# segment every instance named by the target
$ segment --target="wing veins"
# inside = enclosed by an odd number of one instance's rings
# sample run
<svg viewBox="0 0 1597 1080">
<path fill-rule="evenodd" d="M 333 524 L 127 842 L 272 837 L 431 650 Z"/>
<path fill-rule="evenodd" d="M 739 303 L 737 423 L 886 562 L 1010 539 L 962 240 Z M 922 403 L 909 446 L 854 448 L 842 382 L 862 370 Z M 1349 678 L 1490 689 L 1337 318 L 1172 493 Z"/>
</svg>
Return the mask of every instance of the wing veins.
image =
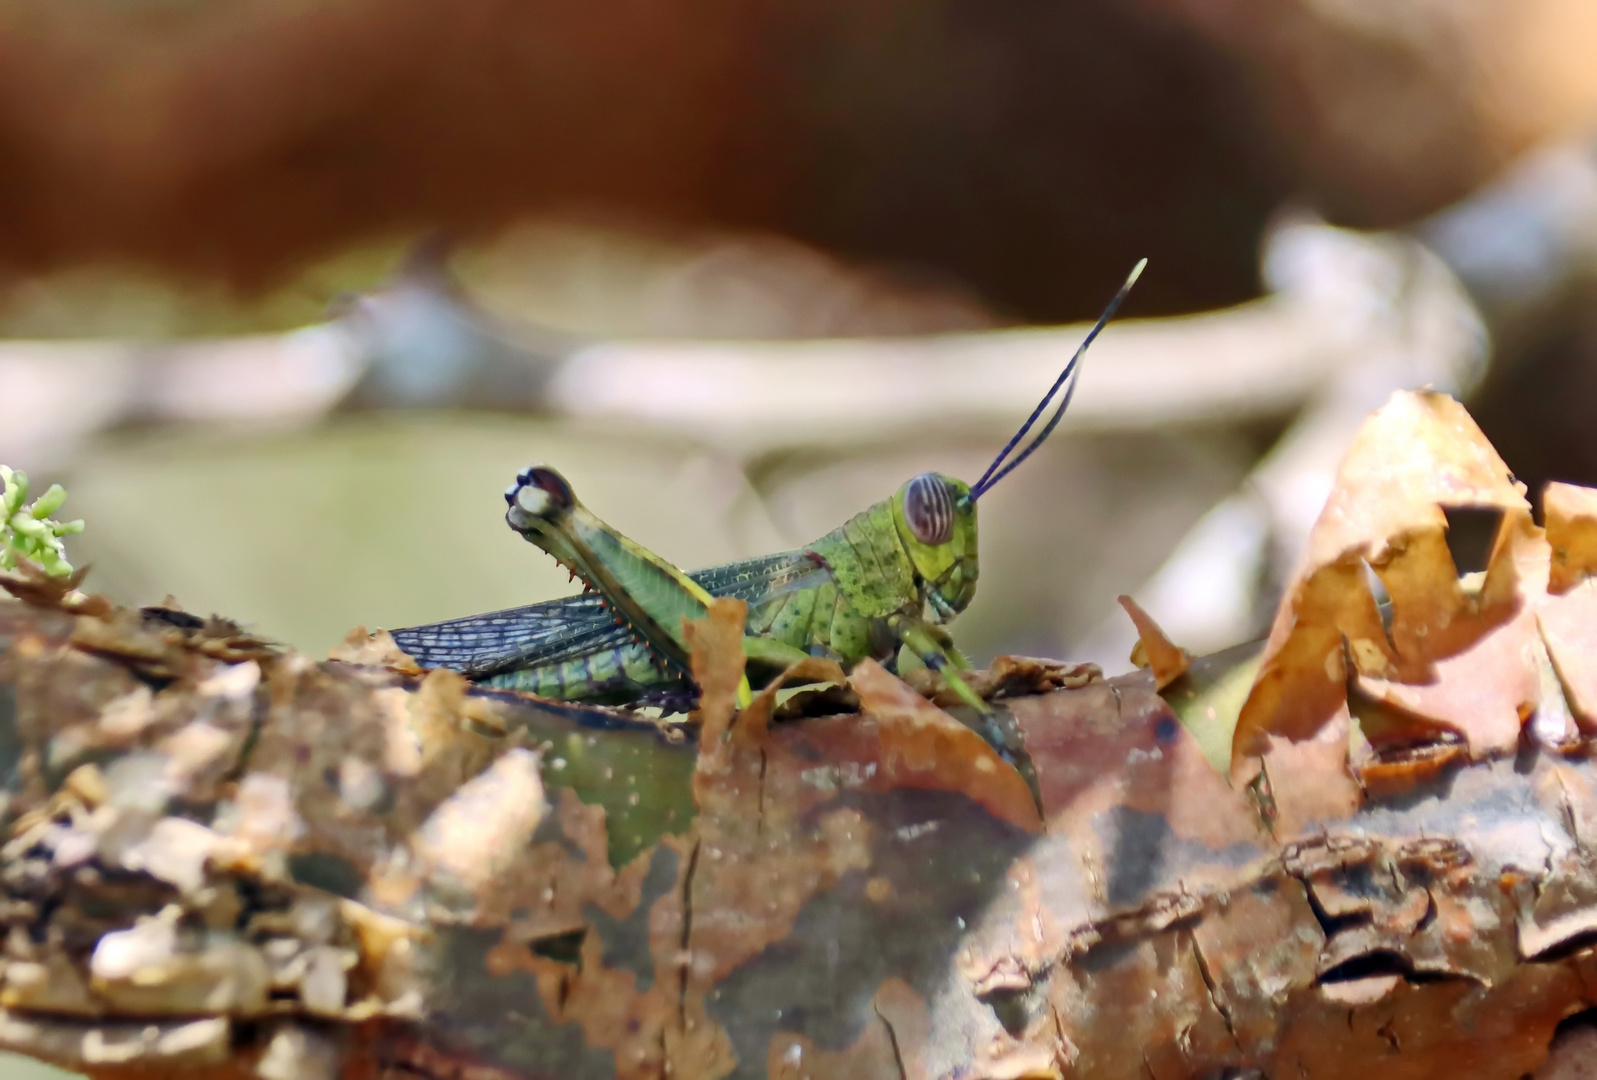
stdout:
<svg viewBox="0 0 1597 1080">
<path fill-rule="evenodd" d="M 450 668 L 478 678 L 539 665 L 557 663 L 624 645 L 634 639 L 630 630 L 615 623 L 614 616 L 596 594 L 581 594 L 551 601 L 390 631 L 395 643 L 422 666 Z M 800 550 L 726 564 L 694 572 L 689 575 L 714 596 L 733 596 L 755 603 L 818 584 L 830 573 L 806 551 Z"/>
</svg>

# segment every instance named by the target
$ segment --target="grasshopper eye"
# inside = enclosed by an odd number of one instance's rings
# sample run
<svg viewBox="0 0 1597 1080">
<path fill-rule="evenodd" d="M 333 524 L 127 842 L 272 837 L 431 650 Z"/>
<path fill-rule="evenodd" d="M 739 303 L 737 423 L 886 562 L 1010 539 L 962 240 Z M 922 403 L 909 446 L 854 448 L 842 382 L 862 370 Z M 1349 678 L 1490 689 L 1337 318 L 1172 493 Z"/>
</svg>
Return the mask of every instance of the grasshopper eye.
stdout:
<svg viewBox="0 0 1597 1080">
<path fill-rule="evenodd" d="M 954 521 L 954 509 L 952 499 L 939 474 L 929 472 L 916 475 L 907 486 L 904 503 L 905 518 L 914 537 L 923 544 L 938 545 L 947 543 L 952 537 Z"/>
</svg>

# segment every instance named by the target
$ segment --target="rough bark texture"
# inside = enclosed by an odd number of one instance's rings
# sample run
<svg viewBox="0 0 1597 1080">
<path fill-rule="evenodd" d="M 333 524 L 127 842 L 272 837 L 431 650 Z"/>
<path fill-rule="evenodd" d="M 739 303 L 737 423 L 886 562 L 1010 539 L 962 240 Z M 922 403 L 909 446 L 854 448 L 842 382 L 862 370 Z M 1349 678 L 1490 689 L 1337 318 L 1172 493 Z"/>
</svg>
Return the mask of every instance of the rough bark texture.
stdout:
<svg viewBox="0 0 1597 1080">
<path fill-rule="evenodd" d="M 835 695 L 858 712 L 773 722 L 774 691 L 734 713 L 739 605 L 720 602 L 694 634 L 701 738 L 635 718 L 475 690 L 450 673 L 411 674 L 377 636 L 325 664 L 268 647 L 220 621 L 132 610 L 21 578 L 9 583 L 29 601 L 0 604 L 0 746 L 7 770 L 0 1044 L 100 1075 L 431 1077 L 1156 1077 L 1520 1076 L 1539 1068 L 1560 1022 L 1597 1002 L 1597 770 L 1588 758 L 1592 493 L 1562 488 L 1547 500 L 1548 535 L 1516 516 L 1497 462 L 1460 409 L 1434 396 L 1401 396 L 1362 433 L 1269 645 L 1197 661 L 1160 694 L 1147 673 L 1106 681 L 1068 666 L 1004 660 L 984 679 L 1023 743 L 1041 797 L 972 731 L 878 666 L 863 663 Z M 1399 575 L 1403 557 L 1442 559 L 1395 509 L 1447 500 L 1399 482 L 1359 498 L 1361 449 L 1383 448 L 1384 476 L 1475 476 L 1469 499 L 1506 507 L 1500 547 L 1520 570 L 1510 584 Z M 1361 575 L 1332 603 L 1323 571 L 1396 521 L 1371 557 L 1396 603 L 1390 627 L 1351 633 Z"/>
</svg>

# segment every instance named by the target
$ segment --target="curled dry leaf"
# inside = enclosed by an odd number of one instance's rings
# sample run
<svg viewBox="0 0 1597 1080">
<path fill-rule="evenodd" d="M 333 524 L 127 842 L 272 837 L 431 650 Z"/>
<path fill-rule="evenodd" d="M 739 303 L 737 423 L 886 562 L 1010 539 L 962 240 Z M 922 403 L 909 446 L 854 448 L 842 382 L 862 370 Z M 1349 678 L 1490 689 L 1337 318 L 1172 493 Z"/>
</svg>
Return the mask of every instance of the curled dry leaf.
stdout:
<svg viewBox="0 0 1597 1080">
<path fill-rule="evenodd" d="M 1597 571 L 1597 490 L 1554 481 L 1548 485 L 1542 496 L 1544 521 L 1551 560 L 1548 591 L 1561 596 Z"/>
<path fill-rule="evenodd" d="M 1184 674 L 1191 667 L 1192 657 L 1188 651 L 1175 645 L 1165 634 L 1154 619 L 1128 595 L 1120 595 L 1117 601 L 1131 618 L 1139 634 L 1139 639 L 1129 659 L 1138 667 L 1151 670 L 1158 689 L 1162 690 Z"/>
<path fill-rule="evenodd" d="M 1103 681 L 1102 670 L 1093 663 L 1063 661 L 1025 656 L 1000 655 L 985 670 L 973 672 L 967 680 L 983 697 L 994 698 L 1016 697 L 1046 693 L 1062 689 L 1074 689 Z"/>
<path fill-rule="evenodd" d="M 1446 697 L 1417 698 L 1413 688 L 1447 682 L 1442 665 L 1451 660 L 1466 665 L 1481 660 L 1466 655 L 1506 623 L 1509 632 L 1491 648 L 1509 654 L 1534 631 L 1526 597 L 1544 587 L 1545 561 L 1522 489 L 1460 404 L 1441 394 L 1399 392 L 1361 427 L 1339 469 L 1331 495 L 1311 533 L 1308 548 L 1277 613 L 1254 686 L 1241 712 L 1233 740 L 1233 767 L 1247 773 L 1246 759 L 1266 752 L 1271 734 L 1309 740 L 1345 706 L 1349 663 L 1372 692 L 1441 726 L 1456 726 L 1475 754 L 1511 749 L 1521 711 L 1535 706 L 1534 687 L 1507 687 L 1498 702 L 1475 712 Z M 1498 509 L 1504 516 L 1483 587 L 1473 594 L 1465 590 L 1446 546 L 1444 506 Z M 1390 633 L 1384 627 L 1367 576 L 1367 567 L 1379 577 L 1393 603 Z"/>
<path fill-rule="evenodd" d="M 1056 690 L 1077 688 L 1103 680 L 1102 670 L 1093 663 L 1072 662 L 1024 656 L 1002 655 L 995 658 L 988 668 L 961 672 L 961 677 L 978 696 L 989 701 L 1048 693 Z M 952 690 L 938 672 L 925 668 L 915 668 L 900 674 L 902 680 L 940 708 L 949 708 L 964 705 L 964 699 Z"/>
<path fill-rule="evenodd" d="M 1550 557 L 1548 594 L 1537 606 L 1537 619 L 1548 657 L 1573 719 L 1586 732 L 1597 731 L 1597 580 L 1592 575 L 1597 569 L 1597 490 L 1556 483 L 1549 485 L 1542 499 Z"/>
<path fill-rule="evenodd" d="M 809 657 L 791 665 L 757 694 L 749 706 L 742 711 L 733 730 L 733 737 L 741 741 L 757 744 L 765 737 L 780 691 L 792 683 L 810 683 L 840 686 L 846 683 L 847 678 L 838 662 L 822 657 Z"/>
<path fill-rule="evenodd" d="M 1465 597 L 1466 605 L 1428 634 L 1432 639 L 1452 636 L 1452 649 L 1436 653 L 1426 676 L 1407 680 L 1357 674 L 1357 691 L 1420 725 L 1458 734 L 1474 756 L 1512 753 L 1519 744 L 1521 728 L 1537 707 L 1543 692 L 1535 659 L 1543 651 L 1537 628 L 1536 609 L 1545 595 L 1547 576 L 1547 548 L 1540 531 L 1532 523 L 1528 513 L 1516 513 L 1503 518 L 1484 584 L 1477 595 Z M 1424 641 L 1427 626 L 1410 628 Z M 1372 742 L 1379 741 L 1373 731 L 1366 731 Z M 1397 740 L 1402 743 L 1413 741 L 1406 734 Z"/>
<path fill-rule="evenodd" d="M 1040 829 L 1041 823 L 1028 785 L 1016 768 L 1003 760 L 984 739 L 913 690 L 869 658 L 856 665 L 848 681 L 860 698 L 862 714 L 877 723 L 883 765 L 896 785 L 962 793 L 1003 820 L 1027 829 Z"/>
<path fill-rule="evenodd" d="M 396 644 L 386 629 L 369 633 L 363 625 L 352 630 L 343 641 L 329 652 L 328 659 L 351 664 L 375 667 L 384 667 L 407 674 L 421 674 L 422 668 Z"/>
<path fill-rule="evenodd" d="M 87 611 L 71 595 L 61 598 L 58 608 L 78 615 L 73 641 L 81 648 L 120 658 L 151 678 L 171 678 L 203 670 L 205 658 L 229 663 L 272 660 L 281 654 L 275 645 L 253 635 L 231 621 L 214 617 L 205 620 L 173 608 L 155 607 L 140 609 L 118 608 L 97 604 Z"/>
<path fill-rule="evenodd" d="M 109 611 L 112 605 L 106 597 L 95 594 L 85 594 L 78 591 L 78 587 L 88 574 L 89 566 L 83 566 L 64 576 L 51 576 L 44 571 L 43 567 L 29 559 L 19 558 L 15 569 L 0 569 L 0 586 L 16 598 L 39 606 L 60 608 L 74 614 L 101 615 Z"/>
<path fill-rule="evenodd" d="M 718 598 L 711 601 L 706 616 L 700 619 L 683 621 L 684 633 L 691 652 L 692 674 L 700 693 L 698 705 L 693 714 L 699 728 L 701 744 L 701 766 L 712 766 L 721 761 L 723 738 L 729 730 L 737 705 L 738 689 L 744 674 L 745 660 L 742 642 L 747 614 L 747 603 L 736 598 Z"/>
</svg>

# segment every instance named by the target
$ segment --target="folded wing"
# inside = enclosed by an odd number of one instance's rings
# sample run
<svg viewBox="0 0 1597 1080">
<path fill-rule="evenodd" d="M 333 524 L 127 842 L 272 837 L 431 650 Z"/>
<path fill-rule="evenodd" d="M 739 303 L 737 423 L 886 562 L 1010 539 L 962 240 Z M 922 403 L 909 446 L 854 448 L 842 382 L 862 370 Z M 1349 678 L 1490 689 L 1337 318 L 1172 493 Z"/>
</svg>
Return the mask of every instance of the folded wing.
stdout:
<svg viewBox="0 0 1597 1080">
<path fill-rule="evenodd" d="M 584 594 L 510 609 L 390 631 L 395 642 L 422 667 L 454 669 L 476 679 L 545 664 L 557 663 L 621 646 L 632 639 L 631 631 L 618 624 L 597 594 Z M 753 604 L 822 582 L 829 571 L 805 550 L 755 558 L 693 572 L 689 575 L 714 596 L 733 596 Z"/>
</svg>

